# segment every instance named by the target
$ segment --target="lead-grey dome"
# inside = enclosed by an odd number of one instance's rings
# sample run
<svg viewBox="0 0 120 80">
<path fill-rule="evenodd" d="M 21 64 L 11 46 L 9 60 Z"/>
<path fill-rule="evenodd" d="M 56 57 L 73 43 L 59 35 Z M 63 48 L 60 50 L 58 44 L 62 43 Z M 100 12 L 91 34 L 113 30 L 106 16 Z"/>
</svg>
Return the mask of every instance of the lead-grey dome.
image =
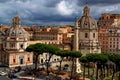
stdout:
<svg viewBox="0 0 120 80">
<path fill-rule="evenodd" d="M 17 36 L 26 37 L 27 35 L 25 34 L 27 34 L 25 30 L 21 27 L 11 27 L 8 31 L 7 29 L 6 35 L 9 36 Z"/>
<path fill-rule="evenodd" d="M 10 29 L 7 30 L 6 35 L 7 36 L 16 36 L 21 37 L 19 36 L 23 37 L 27 37 L 27 32 L 22 28 L 20 24 L 21 24 L 21 20 L 19 16 L 18 15 L 13 18 L 13 23 Z"/>
<path fill-rule="evenodd" d="M 90 16 L 90 7 L 89 9 L 88 5 L 86 5 L 83 10 L 84 11 L 83 15 L 78 21 L 79 27 L 83 29 L 97 29 L 97 25 L 96 22 L 93 17 Z"/>
</svg>

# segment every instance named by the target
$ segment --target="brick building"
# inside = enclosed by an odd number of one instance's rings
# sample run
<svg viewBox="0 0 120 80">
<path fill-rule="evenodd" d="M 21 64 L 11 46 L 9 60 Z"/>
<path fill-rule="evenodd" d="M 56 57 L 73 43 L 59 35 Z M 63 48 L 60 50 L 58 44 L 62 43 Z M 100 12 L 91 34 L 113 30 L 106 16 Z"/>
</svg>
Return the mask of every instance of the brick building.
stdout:
<svg viewBox="0 0 120 80">
<path fill-rule="evenodd" d="M 119 51 L 120 47 L 119 41 L 120 39 L 120 14 L 113 14 L 106 13 L 102 14 L 98 21 L 99 31 L 99 41 L 101 45 L 102 51 L 104 53 L 120 53 L 120 49 Z"/>
</svg>

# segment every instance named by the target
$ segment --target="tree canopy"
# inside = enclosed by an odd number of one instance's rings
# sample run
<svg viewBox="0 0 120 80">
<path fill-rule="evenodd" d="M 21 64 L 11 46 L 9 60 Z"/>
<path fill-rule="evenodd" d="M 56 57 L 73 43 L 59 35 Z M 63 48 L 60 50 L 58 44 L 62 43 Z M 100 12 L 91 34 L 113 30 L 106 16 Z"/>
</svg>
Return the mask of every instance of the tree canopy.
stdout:
<svg viewBox="0 0 120 80">
<path fill-rule="evenodd" d="M 36 53 L 41 54 L 46 51 L 46 45 L 45 44 L 37 43 L 35 44 L 29 45 L 26 49 L 26 51 L 31 52 L 32 52 Z"/>
</svg>

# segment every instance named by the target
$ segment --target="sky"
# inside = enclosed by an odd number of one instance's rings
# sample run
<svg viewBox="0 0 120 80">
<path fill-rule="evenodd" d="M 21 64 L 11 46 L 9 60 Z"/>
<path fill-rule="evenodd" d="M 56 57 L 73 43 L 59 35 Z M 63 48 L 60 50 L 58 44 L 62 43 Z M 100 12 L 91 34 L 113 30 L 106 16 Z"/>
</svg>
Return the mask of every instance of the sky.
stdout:
<svg viewBox="0 0 120 80">
<path fill-rule="evenodd" d="M 86 5 L 86 0 L 0 0 L 0 24 L 9 25 L 13 24 L 12 23 L 12 18 L 18 13 L 20 17 L 22 22 L 21 25 L 35 25 L 42 26 L 40 25 L 51 26 L 68 25 L 74 25 L 75 17 L 76 17 L 80 18 L 82 15 L 84 6 Z M 95 20 L 98 20 L 102 13 L 120 14 L 120 0 L 88 0 L 88 4 L 91 10 L 91 16 L 94 17 Z"/>
</svg>

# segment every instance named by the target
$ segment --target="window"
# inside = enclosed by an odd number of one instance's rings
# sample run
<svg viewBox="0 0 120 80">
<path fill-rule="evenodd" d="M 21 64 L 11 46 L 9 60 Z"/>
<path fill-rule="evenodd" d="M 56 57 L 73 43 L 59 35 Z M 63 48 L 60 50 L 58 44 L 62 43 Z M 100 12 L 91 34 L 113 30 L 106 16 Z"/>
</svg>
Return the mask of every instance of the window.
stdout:
<svg viewBox="0 0 120 80">
<path fill-rule="evenodd" d="M 112 38 L 110 38 L 110 41 L 112 41 Z"/>
<path fill-rule="evenodd" d="M 43 63 L 43 59 L 41 59 L 41 63 Z"/>
<path fill-rule="evenodd" d="M 53 60 L 56 61 L 56 59 Z"/>
<path fill-rule="evenodd" d="M 13 59 L 13 63 L 17 62 L 15 61 L 17 60 Z"/>
<path fill-rule="evenodd" d="M 106 23 L 104 23 L 103 26 L 106 26 Z"/>
<path fill-rule="evenodd" d="M 30 61 L 30 58 L 28 56 L 28 61 Z"/>
<path fill-rule="evenodd" d="M 23 44 L 20 45 L 21 49 L 23 49 Z"/>
<path fill-rule="evenodd" d="M 57 61 L 59 61 L 59 58 L 57 58 Z"/>
<path fill-rule="evenodd" d="M 110 49 L 112 46 L 113 45 L 110 45 Z"/>
<path fill-rule="evenodd" d="M 117 45 L 117 49 L 119 49 L 119 45 Z"/>
<path fill-rule="evenodd" d="M 113 45 L 113 48 L 115 48 L 115 45 Z"/>
<path fill-rule="evenodd" d="M 23 64 L 24 63 L 22 58 L 21 60 L 20 58 L 20 64 Z"/>
<path fill-rule="evenodd" d="M 13 48 L 15 47 L 15 43 L 10 43 L 10 47 Z"/>
<path fill-rule="evenodd" d="M 21 33 L 22 32 L 18 33 L 21 34 Z"/>
<path fill-rule="evenodd" d="M 85 32 L 85 38 L 89 37 L 88 36 L 87 32 L 86 34 Z"/>
<path fill-rule="evenodd" d="M 119 44 L 119 42 L 116 43 Z"/>
<path fill-rule="evenodd" d="M 115 38 L 113 38 L 114 40 L 115 42 Z"/>
<path fill-rule="evenodd" d="M 15 32 L 12 32 L 12 35 L 15 35 Z"/>
<path fill-rule="evenodd" d="M 117 38 L 117 41 L 119 41 L 119 38 Z"/>
<path fill-rule="evenodd" d="M 93 33 L 93 38 L 95 38 L 95 33 Z"/>
</svg>

